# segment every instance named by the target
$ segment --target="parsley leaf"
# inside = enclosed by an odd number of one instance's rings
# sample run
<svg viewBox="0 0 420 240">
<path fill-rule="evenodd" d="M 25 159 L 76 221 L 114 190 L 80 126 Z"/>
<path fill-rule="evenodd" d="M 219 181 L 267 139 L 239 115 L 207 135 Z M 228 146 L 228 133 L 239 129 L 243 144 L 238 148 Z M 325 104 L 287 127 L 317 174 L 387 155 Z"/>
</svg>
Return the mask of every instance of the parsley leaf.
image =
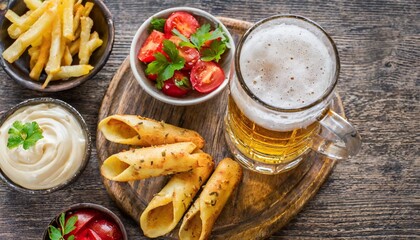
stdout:
<svg viewBox="0 0 420 240">
<path fill-rule="evenodd" d="M 62 235 L 59 229 L 55 227 L 50 225 L 48 229 L 48 233 L 51 240 L 58 240 L 62 239 Z"/>
<path fill-rule="evenodd" d="M 42 130 L 36 122 L 29 122 L 24 124 L 20 121 L 15 121 L 12 125 L 12 126 L 8 131 L 9 136 L 8 139 L 7 146 L 10 150 L 11 149 L 18 147 L 19 145 L 23 145 L 23 148 L 26 150 L 35 145 L 35 143 L 39 140 L 43 138 L 42 131 Z"/>
<path fill-rule="evenodd" d="M 202 55 L 201 60 L 206 61 L 211 61 L 215 60 L 217 62 L 221 59 L 221 55 L 225 52 L 227 45 L 220 40 L 216 39 L 217 40 L 212 41 L 209 48 L 203 48 L 201 52 Z"/>
<path fill-rule="evenodd" d="M 147 65 L 146 71 L 145 71 L 147 75 L 152 74 L 157 74 L 157 80 L 156 87 L 161 90 L 163 86 L 163 82 L 169 79 L 173 76 L 175 71 L 183 68 L 186 60 L 179 55 L 179 51 L 174 43 L 168 40 L 163 40 L 163 51 L 169 56 L 169 61 L 165 55 L 159 52 L 154 55 L 156 59 L 152 62 Z"/>
<path fill-rule="evenodd" d="M 204 24 L 199 28 L 198 28 L 196 32 L 190 36 L 190 40 L 183 35 L 177 30 L 175 28 L 172 32 L 177 36 L 180 37 L 182 41 L 179 46 L 186 46 L 194 48 L 200 50 L 207 41 L 215 40 L 216 39 L 220 39 L 222 43 L 224 43 L 228 49 L 229 47 L 230 49 L 230 44 L 224 33 L 223 29 L 219 25 L 214 31 L 210 31 L 211 27 L 210 24 L 206 23 L 208 24 Z"/>
<path fill-rule="evenodd" d="M 190 39 L 192 43 L 196 46 L 196 48 L 200 50 L 202 46 L 207 40 L 211 40 L 210 37 L 211 37 L 210 28 L 210 24 L 206 23 L 208 24 L 204 24 L 199 28 L 198 28 L 196 32 L 190 36 Z"/>
<path fill-rule="evenodd" d="M 164 32 L 164 27 L 166 20 L 165 18 L 153 18 L 150 23 L 151 24 L 150 29 L 150 31 L 155 30 L 162 32 Z"/>
<path fill-rule="evenodd" d="M 77 221 L 77 216 L 73 216 L 71 217 L 67 220 L 67 221 L 65 225 L 64 232 L 65 235 L 71 232 L 76 228 L 75 224 Z"/>
<path fill-rule="evenodd" d="M 50 225 L 48 228 L 48 233 L 51 240 L 64 240 L 64 236 L 68 234 L 76 228 L 77 227 L 75 225 L 78 219 L 79 218 L 75 215 L 71 217 L 66 221 L 65 220 L 65 213 L 61 213 L 59 217 L 59 221 L 60 227 L 58 228 L 54 226 Z M 69 235 L 71 236 L 68 236 L 67 240 L 74 240 L 74 235 Z"/>
<path fill-rule="evenodd" d="M 175 35 L 179 37 L 182 41 L 180 44 L 180 46 L 185 46 L 193 48 L 196 48 L 195 45 L 192 44 L 188 38 L 181 34 L 178 30 L 174 28 L 172 31 Z"/>
</svg>

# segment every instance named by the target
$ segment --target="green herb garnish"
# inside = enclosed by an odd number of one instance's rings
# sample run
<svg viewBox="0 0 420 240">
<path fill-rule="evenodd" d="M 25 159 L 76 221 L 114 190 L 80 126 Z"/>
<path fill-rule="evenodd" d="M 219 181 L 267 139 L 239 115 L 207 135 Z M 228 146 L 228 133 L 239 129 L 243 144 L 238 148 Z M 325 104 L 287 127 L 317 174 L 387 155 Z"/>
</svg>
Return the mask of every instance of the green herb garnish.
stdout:
<svg viewBox="0 0 420 240">
<path fill-rule="evenodd" d="M 164 54 L 158 52 L 153 56 L 157 59 L 147 65 L 146 71 L 145 71 L 147 75 L 152 74 L 157 74 L 157 81 L 156 86 L 158 89 L 162 89 L 164 81 L 168 80 L 173 76 L 175 71 L 183 68 L 186 60 L 179 55 L 179 51 L 174 43 L 168 40 L 163 40 L 163 51 L 169 56 L 169 61 Z"/>
<path fill-rule="evenodd" d="M 213 60 L 217 62 L 221 59 L 221 55 L 225 52 L 227 46 L 221 41 L 217 39 L 213 41 L 212 41 L 209 48 L 203 48 L 201 52 L 202 55 L 201 60 L 206 61 L 213 61 Z"/>
<path fill-rule="evenodd" d="M 23 145 L 23 148 L 26 150 L 35 145 L 35 143 L 39 140 L 43 138 L 42 131 L 37 122 L 26 123 L 24 124 L 20 121 L 15 121 L 12 125 L 12 126 L 8 131 L 9 136 L 8 139 L 7 146 L 10 150 L 11 149 L 18 147 L 19 145 Z"/>
<path fill-rule="evenodd" d="M 164 31 L 164 27 L 166 20 L 167 19 L 161 18 L 153 18 L 150 23 L 151 23 L 150 30 L 156 30 L 162 32 Z"/>
<path fill-rule="evenodd" d="M 58 228 L 54 226 L 50 225 L 48 228 L 48 233 L 51 240 L 65 240 L 64 236 L 68 234 L 73 231 L 76 228 L 75 223 L 76 223 L 78 219 L 76 215 L 71 217 L 66 221 L 65 220 L 65 213 L 61 213 L 60 217 L 59 218 L 60 227 Z M 68 240 L 74 240 L 74 235 L 70 235 L 67 239 Z"/>
<path fill-rule="evenodd" d="M 202 55 L 201 60 L 206 61 L 211 61 L 215 60 L 217 62 L 220 60 L 221 56 L 225 51 L 226 49 L 231 47 L 228 39 L 225 35 L 223 30 L 219 25 L 214 31 L 210 31 L 210 24 L 203 24 L 195 33 L 191 35 L 189 39 L 182 35 L 178 30 L 174 29 L 172 31 L 176 36 L 180 37 L 182 41 L 179 46 L 185 46 L 195 48 L 199 50 Z M 209 47 L 202 48 L 207 41 L 212 41 Z"/>
</svg>

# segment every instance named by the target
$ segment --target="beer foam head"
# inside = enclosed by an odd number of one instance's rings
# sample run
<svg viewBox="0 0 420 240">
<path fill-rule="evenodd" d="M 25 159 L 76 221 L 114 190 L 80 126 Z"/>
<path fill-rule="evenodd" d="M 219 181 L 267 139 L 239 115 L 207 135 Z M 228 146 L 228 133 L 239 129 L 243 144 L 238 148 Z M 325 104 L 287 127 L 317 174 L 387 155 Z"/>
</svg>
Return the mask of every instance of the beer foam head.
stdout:
<svg viewBox="0 0 420 240">
<path fill-rule="evenodd" d="M 239 62 L 243 79 L 250 90 L 254 95 L 267 104 L 277 108 L 288 109 L 296 109 L 309 105 L 321 98 L 333 83 L 336 69 L 336 58 L 333 49 L 322 31 L 309 23 L 303 23 L 308 25 L 302 26 L 295 24 L 292 22 L 288 22 L 264 24 L 258 27 L 248 36 L 243 45 L 241 50 Z"/>
</svg>

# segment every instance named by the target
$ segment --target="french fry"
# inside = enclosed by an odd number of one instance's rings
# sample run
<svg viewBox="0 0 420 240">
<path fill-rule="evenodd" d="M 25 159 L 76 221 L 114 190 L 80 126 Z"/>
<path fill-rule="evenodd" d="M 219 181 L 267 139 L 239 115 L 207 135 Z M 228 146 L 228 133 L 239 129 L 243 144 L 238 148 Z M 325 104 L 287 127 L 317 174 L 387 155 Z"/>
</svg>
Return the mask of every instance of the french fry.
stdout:
<svg viewBox="0 0 420 240">
<path fill-rule="evenodd" d="M 64 48 L 64 40 L 62 37 L 62 30 L 61 25 L 62 27 L 61 18 L 61 12 L 60 9 L 58 13 L 56 16 L 52 25 L 51 36 L 51 45 L 49 54 L 49 58 L 47 64 L 45 68 L 46 73 L 49 75 L 57 73 L 60 69 L 61 61 Z"/>
<path fill-rule="evenodd" d="M 91 18 L 87 17 L 81 17 L 81 26 L 80 43 L 79 52 L 78 56 L 80 61 L 79 60 L 79 64 L 88 64 L 90 56 L 90 54 L 88 42 L 90 37 L 90 33 L 93 25 L 93 21 Z"/>
<path fill-rule="evenodd" d="M 53 20 L 56 12 L 52 10 L 54 9 L 50 9 L 44 13 L 33 25 L 33 27 L 21 35 L 19 37 L 11 46 L 4 51 L 2 55 L 4 59 L 10 63 L 12 63 L 18 59 L 32 42 L 37 40 L 49 27 L 49 26 Z"/>
<path fill-rule="evenodd" d="M 41 73 L 45 66 L 48 60 L 49 56 L 49 51 L 51 43 L 51 35 L 52 34 L 48 33 L 44 35 L 42 44 L 40 48 L 40 53 L 37 61 L 35 65 L 32 69 L 30 73 L 30 78 L 34 80 L 39 80 Z"/>
<path fill-rule="evenodd" d="M 90 39 L 88 43 L 89 54 L 87 55 L 91 56 L 93 52 L 103 44 L 103 41 L 99 38 L 99 34 L 95 31 L 90 35 Z"/>
<path fill-rule="evenodd" d="M 73 12 L 74 0 L 62 0 L 63 2 L 62 22 L 63 28 L 63 36 L 69 40 L 72 41 L 74 40 L 74 34 L 73 29 L 74 31 L 73 24 Z"/>
<path fill-rule="evenodd" d="M 23 18 L 21 17 L 13 11 L 12 10 L 8 10 L 5 15 L 5 16 L 8 20 L 14 24 L 15 24 L 19 26 L 21 26 L 25 20 L 27 18 Z"/>
<path fill-rule="evenodd" d="M 74 34 L 75 38 L 75 39 L 79 39 L 81 34 L 81 27 L 79 27 L 75 32 Z"/>
<path fill-rule="evenodd" d="M 76 9 L 80 6 L 81 6 L 82 0 L 77 0 L 79 1 L 75 2 L 74 6 L 74 10 L 76 13 Z"/>
<path fill-rule="evenodd" d="M 21 30 L 17 24 L 13 24 L 9 26 L 7 30 L 9 35 L 12 39 L 17 39 L 20 35 L 22 31 Z M 33 11 L 29 10 L 23 15 L 19 17 L 24 21 L 32 12 Z"/>
<path fill-rule="evenodd" d="M 36 63 L 39 57 L 40 53 L 40 47 L 30 47 L 28 50 L 28 54 L 30 57 L 30 70 L 32 70 Z"/>
<path fill-rule="evenodd" d="M 95 30 L 90 36 L 89 40 L 91 41 L 91 40 L 95 39 L 99 39 L 99 35 Z"/>
<path fill-rule="evenodd" d="M 65 46 L 64 55 L 63 53 L 62 64 L 60 65 L 65 66 L 70 66 L 73 60 L 73 58 L 70 52 L 69 47 L 70 46 Z"/>
<path fill-rule="evenodd" d="M 41 46 L 42 42 L 42 37 L 39 37 L 39 38 L 32 42 L 31 45 L 32 47 L 36 47 Z"/>
<path fill-rule="evenodd" d="M 48 10 L 50 10 L 57 6 L 57 2 L 55 1 L 44 1 L 41 6 L 32 12 L 29 16 L 25 18 L 23 22 L 19 25 L 15 23 L 15 24 L 20 28 L 16 29 L 16 33 L 13 33 L 20 35 L 27 31 L 31 26 L 35 24 L 40 17 L 44 15 L 44 13 Z"/>
<path fill-rule="evenodd" d="M 93 39 L 88 42 L 88 46 L 89 54 L 88 52 L 89 59 L 87 59 L 87 62 L 89 62 L 90 57 L 95 50 L 100 47 L 103 43 L 104 42 L 100 39 Z"/>
<path fill-rule="evenodd" d="M 72 56 L 76 55 L 79 51 L 80 43 L 80 38 L 78 38 L 78 39 L 74 41 L 70 44 L 70 48 L 69 49 Z"/>
<path fill-rule="evenodd" d="M 53 75 L 52 81 L 53 80 L 59 80 L 63 79 L 64 80 L 68 79 L 72 77 L 77 77 L 85 75 L 89 73 L 93 68 L 93 66 L 89 65 L 74 65 L 70 66 L 62 66 L 60 69 L 60 71 Z"/>
<path fill-rule="evenodd" d="M 90 13 L 94 6 L 94 3 L 90 2 L 87 2 L 84 7 L 84 9 L 83 16 L 88 17 Z"/>
<path fill-rule="evenodd" d="M 49 83 L 52 79 L 54 75 L 52 74 L 48 74 L 46 79 L 41 87 L 43 89 L 45 89 Z"/>
<path fill-rule="evenodd" d="M 73 22 L 73 35 L 75 35 L 76 31 L 76 29 L 77 31 L 80 24 L 80 18 L 82 14 L 83 10 L 84 12 L 84 7 L 81 5 L 80 4 L 77 8 L 77 9 L 74 15 Z"/>
<path fill-rule="evenodd" d="M 39 8 L 42 4 L 43 3 L 39 0 L 24 0 L 24 2 L 28 8 L 28 9 L 33 10 L 35 10 Z"/>
</svg>

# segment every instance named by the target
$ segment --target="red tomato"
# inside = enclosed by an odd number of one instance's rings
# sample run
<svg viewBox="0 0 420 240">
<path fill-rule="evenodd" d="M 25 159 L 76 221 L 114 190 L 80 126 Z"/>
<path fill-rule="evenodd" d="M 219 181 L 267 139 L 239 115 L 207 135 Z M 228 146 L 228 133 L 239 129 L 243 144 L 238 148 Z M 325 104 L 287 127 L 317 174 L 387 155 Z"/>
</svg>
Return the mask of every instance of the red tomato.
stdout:
<svg viewBox="0 0 420 240">
<path fill-rule="evenodd" d="M 148 73 L 147 78 L 153 81 L 156 81 L 157 77 L 157 74 L 149 74 Z"/>
<path fill-rule="evenodd" d="M 75 235 L 75 240 L 102 240 L 100 236 L 91 229 L 89 228 L 87 228 Z"/>
<path fill-rule="evenodd" d="M 146 64 L 155 60 L 154 54 L 158 52 L 162 52 L 163 54 L 163 46 L 164 34 L 158 31 L 154 30 L 153 30 L 144 43 L 138 53 L 138 59 Z"/>
<path fill-rule="evenodd" d="M 182 46 L 180 47 L 179 45 L 182 40 L 177 36 L 171 36 L 168 40 L 172 42 L 176 45 L 179 52 L 179 55 L 185 60 L 185 64 L 184 69 L 186 70 L 190 70 L 198 61 L 200 57 L 200 54 L 198 50 L 197 49 L 184 46 Z"/>
<path fill-rule="evenodd" d="M 75 212 L 67 216 L 66 221 L 71 217 L 73 216 L 77 216 L 77 221 L 75 225 L 76 228 L 71 232 L 70 231 L 69 235 L 74 235 L 85 228 L 90 221 L 99 215 L 100 215 L 100 213 L 94 210 L 86 209 L 81 209 L 83 210 L 78 210 Z"/>
<path fill-rule="evenodd" d="M 171 35 L 173 36 L 171 36 L 167 39 L 172 42 L 178 47 L 180 43 L 182 40 L 182 39 L 177 36 Z"/>
<path fill-rule="evenodd" d="M 185 95 L 189 92 L 190 89 L 187 87 L 179 87 L 175 84 L 175 80 L 180 81 L 183 79 L 187 81 L 188 81 L 188 78 L 186 74 L 178 71 L 176 71 L 171 79 L 165 81 L 163 86 L 162 88 L 162 92 L 167 95 L 169 96 L 176 97 L 181 97 Z"/>
<path fill-rule="evenodd" d="M 101 240 L 118 240 L 122 239 L 122 234 L 119 228 L 114 222 L 106 220 L 107 219 L 100 219 L 97 221 L 91 222 L 89 228 L 100 237 Z"/>
<path fill-rule="evenodd" d="M 225 75 L 223 70 L 217 63 L 211 62 L 199 61 L 191 70 L 190 80 L 194 89 L 201 93 L 207 93 L 212 91 L 218 87 L 225 79 Z"/>
<path fill-rule="evenodd" d="M 172 31 L 174 28 L 178 30 L 181 34 L 188 38 L 194 33 L 196 32 L 197 28 L 199 28 L 199 24 L 195 17 L 190 14 L 186 12 L 178 11 L 180 12 L 173 12 L 168 18 L 165 23 L 164 27 L 164 31 L 167 36 L 168 36 L 172 35 Z"/>
<path fill-rule="evenodd" d="M 180 47 L 178 48 L 180 56 L 185 59 L 185 63 L 184 68 L 185 69 L 189 70 L 190 69 L 199 61 L 200 57 L 200 53 L 194 48 L 187 47 L 183 46 L 185 47 Z"/>
</svg>

